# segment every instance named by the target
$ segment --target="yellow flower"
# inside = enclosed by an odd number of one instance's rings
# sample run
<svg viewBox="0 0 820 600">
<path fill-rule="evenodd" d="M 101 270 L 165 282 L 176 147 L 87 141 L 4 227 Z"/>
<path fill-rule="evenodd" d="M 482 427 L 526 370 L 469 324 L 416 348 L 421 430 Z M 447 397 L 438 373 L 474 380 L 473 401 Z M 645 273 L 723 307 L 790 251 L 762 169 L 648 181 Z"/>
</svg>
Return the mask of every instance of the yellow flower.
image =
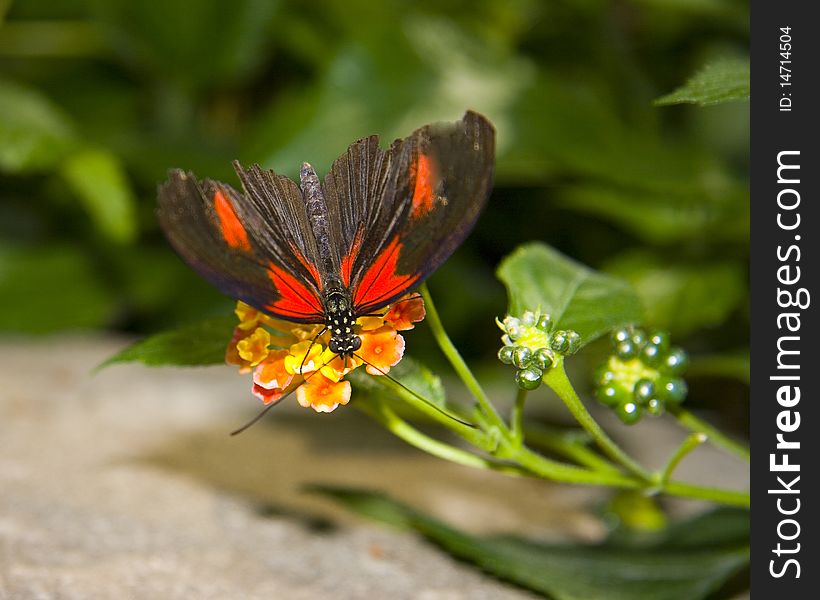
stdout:
<svg viewBox="0 0 820 600">
<path fill-rule="evenodd" d="M 319 412 L 329 412 L 350 401 L 351 387 L 345 376 L 363 364 L 371 375 L 384 375 L 402 359 L 406 340 L 397 332 L 410 329 L 425 316 L 424 305 L 420 295 L 407 296 L 386 308 L 382 315 L 361 317 L 357 320 L 355 332 L 361 339 L 361 347 L 351 356 L 342 357 L 329 349 L 331 332 L 322 324 L 298 324 L 271 317 L 244 303 L 238 302 L 235 310 L 239 323 L 226 350 L 226 362 L 240 367 L 240 372 L 253 372 L 253 394 L 266 404 L 278 401 L 289 387 L 296 389 L 297 402 L 304 407 L 310 407 Z"/>
<path fill-rule="evenodd" d="M 323 347 L 320 343 L 316 343 L 309 340 L 305 340 L 289 346 L 289 355 L 285 357 L 284 362 L 285 367 L 289 373 L 296 374 L 305 374 L 316 370 L 320 365 L 321 355 L 323 351 Z"/>
<path fill-rule="evenodd" d="M 341 357 L 328 348 L 322 353 L 320 364 L 321 366 L 320 371 L 324 376 L 333 381 L 337 382 L 342 379 L 345 375 L 363 363 L 354 356 Z"/>
<path fill-rule="evenodd" d="M 255 366 L 265 359 L 268 355 L 268 346 L 270 345 L 271 337 L 268 331 L 261 327 L 257 327 L 250 336 L 244 338 L 237 342 L 236 346 L 237 352 L 240 358 L 248 362 L 251 366 Z"/>
<path fill-rule="evenodd" d="M 248 305 L 243 302 L 239 301 L 234 311 L 240 322 L 237 327 L 242 330 L 249 331 L 255 329 L 263 319 L 265 315 L 256 309 Z"/>
</svg>

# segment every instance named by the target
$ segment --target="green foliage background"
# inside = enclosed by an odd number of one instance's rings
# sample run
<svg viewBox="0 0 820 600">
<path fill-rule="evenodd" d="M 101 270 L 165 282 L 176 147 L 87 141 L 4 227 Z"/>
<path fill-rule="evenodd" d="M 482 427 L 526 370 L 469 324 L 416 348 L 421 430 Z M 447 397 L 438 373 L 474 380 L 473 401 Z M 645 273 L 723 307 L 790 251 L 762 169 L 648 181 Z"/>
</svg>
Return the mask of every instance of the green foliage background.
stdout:
<svg viewBox="0 0 820 600">
<path fill-rule="evenodd" d="M 71 329 L 103 329 L 144 333 L 203 317 L 225 315 L 232 305 L 181 264 L 165 244 L 154 220 L 155 189 L 172 166 L 233 182 L 230 160 L 255 161 L 293 176 L 304 159 L 324 171 L 352 140 L 375 132 L 390 141 L 429 121 L 458 118 L 467 107 L 485 113 L 498 128 L 497 184 L 488 209 L 471 238 L 430 283 L 451 335 L 474 358 L 492 358 L 498 345 L 492 318 L 506 310 L 504 288 L 494 277 L 495 266 L 522 241 L 542 240 L 589 266 L 615 274 L 632 283 L 645 304 L 649 325 L 667 329 L 696 355 L 725 357 L 708 377 L 742 378 L 747 345 L 748 173 L 748 6 L 739 0 L 483 0 L 365 1 L 174 0 L 135 2 L 127 0 L 0 0 L 0 330 L 15 333 L 48 333 Z M 725 382 L 720 397 L 745 402 L 745 388 Z M 430 344 L 414 335 L 414 355 Z M 717 402 L 712 385 L 702 402 Z"/>
</svg>

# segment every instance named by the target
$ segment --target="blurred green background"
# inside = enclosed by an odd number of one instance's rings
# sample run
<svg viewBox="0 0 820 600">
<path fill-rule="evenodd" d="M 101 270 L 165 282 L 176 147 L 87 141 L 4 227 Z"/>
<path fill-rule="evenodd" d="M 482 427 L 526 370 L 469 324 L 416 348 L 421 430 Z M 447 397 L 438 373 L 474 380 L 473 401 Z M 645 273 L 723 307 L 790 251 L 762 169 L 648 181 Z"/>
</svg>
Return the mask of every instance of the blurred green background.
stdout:
<svg viewBox="0 0 820 600">
<path fill-rule="evenodd" d="M 457 120 L 468 107 L 486 114 L 498 129 L 497 182 L 488 208 L 474 234 L 430 282 L 449 332 L 472 359 L 493 359 L 499 334 L 491 320 L 505 311 L 505 292 L 494 276 L 495 264 L 519 243 L 538 238 L 587 264 L 633 281 L 646 305 L 647 324 L 667 329 L 695 356 L 693 399 L 745 416 L 748 330 L 748 102 L 656 107 L 652 101 L 678 88 L 695 72 L 714 61 L 748 61 L 748 3 L 734 0 L 529 0 L 321 1 L 111 0 L 0 0 L 0 330 L 13 334 L 40 334 L 79 329 L 144 333 L 230 310 L 232 305 L 185 267 L 167 247 L 154 219 L 155 188 L 172 166 L 235 183 L 230 160 L 253 161 L 293 176 L 304 159 L 321 171 L 356 138 L 378 132 L 385 143 L 433 120 Z M 413 355 L 423 354 L 431 345 L 422 334 L 414 337 Z"/>
</svg>

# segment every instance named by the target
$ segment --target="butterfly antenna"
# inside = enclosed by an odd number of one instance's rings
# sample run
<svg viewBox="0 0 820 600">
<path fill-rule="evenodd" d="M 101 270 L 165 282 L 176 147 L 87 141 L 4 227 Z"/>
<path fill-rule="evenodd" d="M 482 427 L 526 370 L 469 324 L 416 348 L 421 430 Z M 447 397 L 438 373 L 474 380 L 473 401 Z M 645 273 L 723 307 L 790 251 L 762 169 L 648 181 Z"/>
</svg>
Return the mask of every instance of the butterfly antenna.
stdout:
<svg viewBox="0 0 820 600">
<path fill-rule="evenodd" d="M 243 432 L 263 418 L 266 413 L 297 391 L 301 386 L 305 384 L 322 368 L 329 363 L 325 363 L 316 370 L 308 374 L 301 382 L 274 401 L 263 408 L 256 416 L 239 428 L 229 433 L 232 437 Z"/>
<path fill-rule="evenodd" d="M 310 351 L 315 344 L 317 339 L 327 331 L 326 325 L 321 331 L 314 336 L 308 349 L 304 356 L 299 368 L 299 372 L 301 372 L 310 353 Z"/>
<path fill-rule="evenodd" d="M 353 356 L 376 370 L 383 376 L 395 383 L 418 399 L 445 416 L 461 424 L 477 430 L 477 425 L 461 419 L 451 414 L 429 400 L 425 398 L 396 379 L 380 368 L 368 361 L 358 354 L 354 354 Z"/>
<path fill-rule="evenodd" d="M 235 436 L 243 432 L 262 419 L 267 412 L 277 405 L 283 400 L 291 395 L 300 386 L 298 386 L 285 394 L 275 401 L 270 403 L 253 418 L 242 426 L 234 431 L 230 432 L 230 436 Z M 304 384 L 304 380 L 300 385 Z"/>
</svg>

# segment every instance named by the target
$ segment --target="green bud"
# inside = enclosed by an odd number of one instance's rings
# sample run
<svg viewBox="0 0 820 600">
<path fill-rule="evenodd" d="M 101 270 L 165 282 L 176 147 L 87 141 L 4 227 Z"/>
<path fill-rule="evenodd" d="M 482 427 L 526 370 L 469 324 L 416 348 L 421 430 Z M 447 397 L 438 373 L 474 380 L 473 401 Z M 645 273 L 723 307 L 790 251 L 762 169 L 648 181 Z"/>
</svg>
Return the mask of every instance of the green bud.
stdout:
<svg viewBox="0 0 820 600">
<path fill-rule="evenodd" d="M 626 328 L 620 328 L 613 331 L 611 335 L 611 342 L 613 346 L 617 346 L 617 345 L 630 339 L 630 331 Z"/>
<path fill-rule="evenodd" d="M 533 363 L 539 367 L 543 370 L 546 370 L 550 368 L 554 362 L 554 354 L 550 349 L 546 348 L 539 348 L 535 353 L 533 359 Z"/>
<path fill-rule="evenodd" d="M 646 335 L 644 331 L 640 329 L 635 329 L 632 333 L 630 338 L 634 345 L 639 348 L 646 343 Z"/>
<path fill-rule="evenodd" d="M 540 316 L 537 322 L 536 327 L 545 333 L 549 333 L 553 326 L 553 323 L 550 315 L 546 314 Z"/>
<path fill-rule="evenodd" d="M 637 350 L 635 346 L 630 339 L 625 341 L 619 342 L 615 349 L 615 353 L 617 357 L 623 360 L 628 360 L 635 357 Z"/>
<path fill-rule="evenodd" d="M 541 379 L 543 374 L 541 370 L 530 366 L 529 368 L 518 370 L 515 375 L 515 381 L 520 388 L 527 390 L 534 390 L 540 385 Z"/>
<path fill-rule="evenodd" d="M 536 315 L 531 311 L 525 311 L 520 320 L 522 327 L 531 327 L 535 326 L 536 322 Z"/>
<path fill-rule="evenodd" d="M 640 354 L 640 358 L 643 363 L 650 367 L 655 367 L 659 365 L 663 358 L 663 354 L 659 346 L 655 344 L 650 341 L 645 344 L 641 350 Z"/>
<path fill-rule="evenodd" d="M 616 373 L 609 369 L 607 364 L 599 366 L 595 373 L 595 381 L 598 386 L 605 386 L 613 382 L 616 378 Z"/>
<path fill-rule="evenodd" d="M 513 353 L 513 364 L 520 369 L 526 368 L 532 360 L 533 354 L 531 350 L 524 346 L 515 346 Z"/>
<path fill-rule="evenodd" d="M 613 407 L 623 404 L 624 400 L 627 400 L 625 390 L 619 386 L 615 385 L 606 385 L 596 388 L 596 395 L 600 402 L 608 406 Z"/>
<path fill-rule="evenodd" d="M 688 365 L 688 355 L 682 348 L 673 348 L 666 354 L 661 367 L 666 371 L 672 374 L 682 374 Z"/>
<path fill-rule="evenodd" d="M 670 336 L 668 333 L 661 331 L 654 331 L 649 337 L 649 342 L 654 345 L 658 347 L 661 353 L 665 353 L 669 350 L 670 346 Z"/>
<path fill-rule="evenodd" d="M 616 415 L 626 424 L 633 424 L 640 420 L 642 413 L 642 408 L 634 402 L 628 401 L 617 406 L 615 410 Z"/>
<path fill-rule="evenodd" d="M 573 354 L 578 351 L 580 347 L 581 337 L 576 331 L 570 330 L 568 333 L 568 354 Z"/>
<path fill-rule="evenodd" d="M 498 357 L 500 361 L 504 364 L 512 364 L 513 360 L 514 348 L 513 346 L 505 345 L 500 348 L 498 352 Z"/>
<path fill-rule="evenodd" d="M 655 393 L 655 385 L 650 379 L 640 379 L 635 384 L 633 390 L 633 394 L 635 401 L 644 406 Z"/>
<path fill-rule="evenodd" d="M 656 398 L 651 398 L 646 405 L 646 409 L 649 414 L 654 415 L 658 415 L 663 414 L 665 408 L 664 404 L 660 399 Z"/>
<path fill-rule="evenodd" d="M 503 325 L 505 330 L 509 336 L 512 341 L 514 341 L 520 337 L 523 333 L 521 325 L 520 320 L 514 317 L 507 315 L 504 320 Z"/>
<path fill-rule="evenodd" d="M 551 335 L 550 345 L 553 350 L 560 353 L 565 354 L 569 348 L 569 340 L 568 333 L 562 330 L 558 330 Z"/>
<path fill-rule="evenodd" d="M 687 386 L 684 380 L 680 378 L 660 378 L 657 382 L 658 395 L 667 401 L 677 404 L 682 402 L 685 398 L 687 394 Z"/>
</svg>

